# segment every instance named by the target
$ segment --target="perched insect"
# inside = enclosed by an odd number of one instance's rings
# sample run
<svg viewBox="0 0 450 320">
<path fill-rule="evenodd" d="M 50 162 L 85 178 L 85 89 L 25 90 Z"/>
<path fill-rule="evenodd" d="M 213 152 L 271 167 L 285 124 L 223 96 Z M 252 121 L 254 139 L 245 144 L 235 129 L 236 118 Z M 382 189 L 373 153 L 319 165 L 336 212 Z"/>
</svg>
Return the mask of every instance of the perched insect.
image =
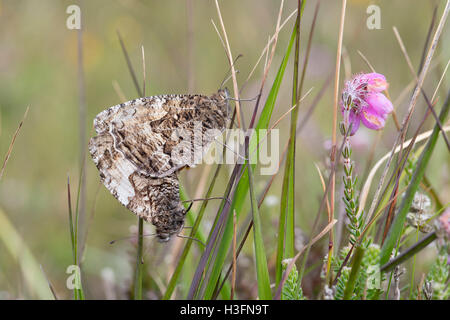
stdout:
<svg viewBox="0 0 450 320">
<path fill-rule="evenodd" d="M 179 233 L 183 227 L 186 210 L 179 200 L 179 182 L 176 174 L 181 169 L 194 166 L 207 150 L 216 137 L 225 130 L 229 114 L 228 91 L 222 89 L 209 97 L 202 95 L 163 95 L 140 98 L 111 107 L 98 114 L 94 120 L 94 125 L 97 135 L 89 141 L 89 151 L 100 173 L 101 181 L 118 201 L 138 216 L 155 225 L 157 238 L 162 242 L 170 240 L 171 235 Z"/>
</svg>

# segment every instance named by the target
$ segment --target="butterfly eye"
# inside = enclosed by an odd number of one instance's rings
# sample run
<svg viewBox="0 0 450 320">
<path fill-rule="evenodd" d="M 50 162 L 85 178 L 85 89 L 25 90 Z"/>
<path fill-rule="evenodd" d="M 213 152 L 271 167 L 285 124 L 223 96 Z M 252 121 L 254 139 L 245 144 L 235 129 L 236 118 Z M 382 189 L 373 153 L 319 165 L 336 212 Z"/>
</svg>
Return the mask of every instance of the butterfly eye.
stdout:
<svg viewBox="0 0 450 320">
<path fill-rule="evenodd" d="M 170 235 L 168 234 L 162 234 L 162 233 L 158 235 L 158 242 L 162 243 L 167 242 L 170 240 Z"/>
</svg>

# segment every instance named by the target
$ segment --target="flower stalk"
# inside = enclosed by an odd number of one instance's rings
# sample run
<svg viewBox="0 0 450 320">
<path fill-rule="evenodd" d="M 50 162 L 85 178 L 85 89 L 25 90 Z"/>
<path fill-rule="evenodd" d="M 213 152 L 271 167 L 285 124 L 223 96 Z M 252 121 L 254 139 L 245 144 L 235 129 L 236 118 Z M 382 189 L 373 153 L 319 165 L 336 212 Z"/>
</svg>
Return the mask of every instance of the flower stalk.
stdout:
<svg viewBox="0 0 450 320">
<path fill-rule="evenodd" d="M 362 215 L 358 216 L 358 200 L 355 196 L 355 188 L 357 177 L 353 178 L 354 163 L 351 159 L 352 151 L 350 141 L 350 134 L 352 130 L 352 124 L 350 121 L 350 113 L 352 106 L 352 100 L 350 96 L 347 96 L 343 101 L 344 108 L 343 112 L 344 118 L 340 125 L 340 131 L 344 138 L 344 145 L 342 151 L 344 174 L 343 176 L 344 190 L 343 202 L 344 200 L 346 214 L 350 222 L 348 226 L 350 234 L 350 242 L 353 246 L 361 235 L 362 219 Z"/>
<path fill-rule="evenodd" d="M 343 299 L 346 300 L 350 300 L 353 294 L 354 289 L 356 284 L 357 277 L 359 272 L 365 251 L 366 250 L 362 247 L 358 246 L 356 249 L 355 255 L 352 267 L 348 281 L 344 292 L 344 296 Z"/>
<path fill-rule="evenodd" d="M 359 201 L 355 194 L 355 187 L 357 179 L 353 177 L 354 164 L 351 159 L 352 151 L 350 141 L 350 137 L 356 133 L 361 122 L 368 128 L 374 130 L 380 130 L 384 128 L 387 117 L 393 110 L 393 106 L 389 99 L 382 92 L 388 88 L 388 84 L 384 75 L 376 73 L 371 73 L 367 74 L 357 74 L 350 80 L 346 82 L 342 95 L 341 106 L 341 111 L 343 116 L 343 120 L 340 125 L 340 130 L 345 140 L 342 152 L 344 171 L 343 181 L 344 185 L 344 195 L 343 199 L 347 216 L 350 220 L 349 227 L 351 244 L 355 245 L 360 236 L 363 222 L 363 213 L 358 214 L 359 209 L 358 205 Z"/>
</svg>

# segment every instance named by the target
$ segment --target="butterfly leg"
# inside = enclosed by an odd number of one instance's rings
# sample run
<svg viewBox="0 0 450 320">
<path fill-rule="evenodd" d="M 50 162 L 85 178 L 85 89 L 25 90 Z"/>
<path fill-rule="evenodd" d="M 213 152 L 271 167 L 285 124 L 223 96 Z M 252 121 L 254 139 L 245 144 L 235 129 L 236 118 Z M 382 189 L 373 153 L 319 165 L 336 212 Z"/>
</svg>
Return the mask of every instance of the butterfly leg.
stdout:
<svg viewBox="0 0 450 320">
<path fill-rule="evenodd" d="M 193 201 L 191 201 L 191 202 L 185 212 L 185 213 L 189 212 L 193 204 Z"/>
<path fill-rule="evenodd" d="M 176 236 L 180 238 L 190 239 L 198 242 L 204 246 L 205 248 L 206 246 L 207 245 L 200 240 L 199 239 L 188 236 L 177 234 Z"/>
<path fill-rule="evenodd" d="M 227 144 L 220 141 L 216 138 L 213 140 L 215 141 L 221 145 L 228 149 L 237 156 L 242 159 L 246 161 L 248 160 L 248 159 L 240 154 L 234 150 L 229 146 Z"/>
</svg>

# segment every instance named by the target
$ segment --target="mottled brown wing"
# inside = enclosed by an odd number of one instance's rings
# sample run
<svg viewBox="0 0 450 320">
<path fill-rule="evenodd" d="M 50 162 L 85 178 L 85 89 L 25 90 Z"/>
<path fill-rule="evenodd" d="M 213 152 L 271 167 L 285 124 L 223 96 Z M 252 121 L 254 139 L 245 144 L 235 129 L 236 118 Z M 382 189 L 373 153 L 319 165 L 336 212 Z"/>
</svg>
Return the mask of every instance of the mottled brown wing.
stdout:
<svg viewBox="0 0 450 320">
<path fill-rule="evenodd" d="M 169 96 L 157 96 L 138 99 L 114 106 L 98 114 L 94 121 L 94 125 L 97 135 L 90 140 L 89 149 L 93 159 L 99 170 L 102 181 L 109 190 L 122 204 L 141 217 L 149 217 L 152 212 L 152 201 L 147 196 L 150 185 L 165 183 L 163 176 L 177 166 L 191 166 L 195 164 L 193 159 L 174 154 L 178 147 L 184 143 L 187 148 L 194 149 L 194 142 L 185 142 L 179 135 L 179 131 L 196 132 L 204 132 L 211 128 L 219 130 L 216 135 L 204 135 L 204 141 L 198 142 L 203 155 L 217 134 L 221 133 L 225 127 L 226 121 L 224 110 L 225 101 L 219 95 L 214 95 L 210 98 L 205 96 L 195 95 L 171 95 Z M 178 195 L 178 191 L 172 193 L 174 198 Z M 174 178 L 171 173 L 167 178 Z M 169 201 L 180 201 L 177 198 Z"/>
<path fill-rule="evenodd" d="M 126 160 L 140 172 L 144 174 L 158 173 L 170 168 L 169 160 L 170 155 L 165 154 L 163 149 L 166 139 L 162 135 L 152 131 L 152 122 L 160 120 L 167 115 L 166 100 L 158 97 L 144 98 L 138 99 L 114 106 L 98 114 L 94 121 L 94 127 L 99 137 L 105 137 L 110 136 L 104 141 L 110 141 L 109 149 L 116 151 Z"/>
<path fill-rule="evenodd" d="M 100 173 L 101 181 L 118 201 L 138 216 L 146 220 L 152 222 L 160 231 L 165 226 L 174 224 L 177 217 L 172 217 L 171 212 L 179 206 L 179 184 L 175 173 L 167 177 L 155 179 L 144 176 L 138 172 L 136 167 L 118 151 L 113 148 L 114 139 L 109 135 L 99 135 L 90 139 L 89 149 L 93 159 Z"/>
<path fill-rule="evenodd" d="M 93 123 L 98 135 L 110 135 L 113 139 L 113 147 L 137 167 L 140 173 L 154 177 L 162 176 L 174 167 L 193 166 L 199 161 L 217 135 L 220 135 L 225 128 L 226 122 L 222 104 L 226 102 L 217 98 L 198 95 L 172 95 L 168 96 L 158 96 L 139 99 L 109 108 L 98 115 Z"/>
</svg>

